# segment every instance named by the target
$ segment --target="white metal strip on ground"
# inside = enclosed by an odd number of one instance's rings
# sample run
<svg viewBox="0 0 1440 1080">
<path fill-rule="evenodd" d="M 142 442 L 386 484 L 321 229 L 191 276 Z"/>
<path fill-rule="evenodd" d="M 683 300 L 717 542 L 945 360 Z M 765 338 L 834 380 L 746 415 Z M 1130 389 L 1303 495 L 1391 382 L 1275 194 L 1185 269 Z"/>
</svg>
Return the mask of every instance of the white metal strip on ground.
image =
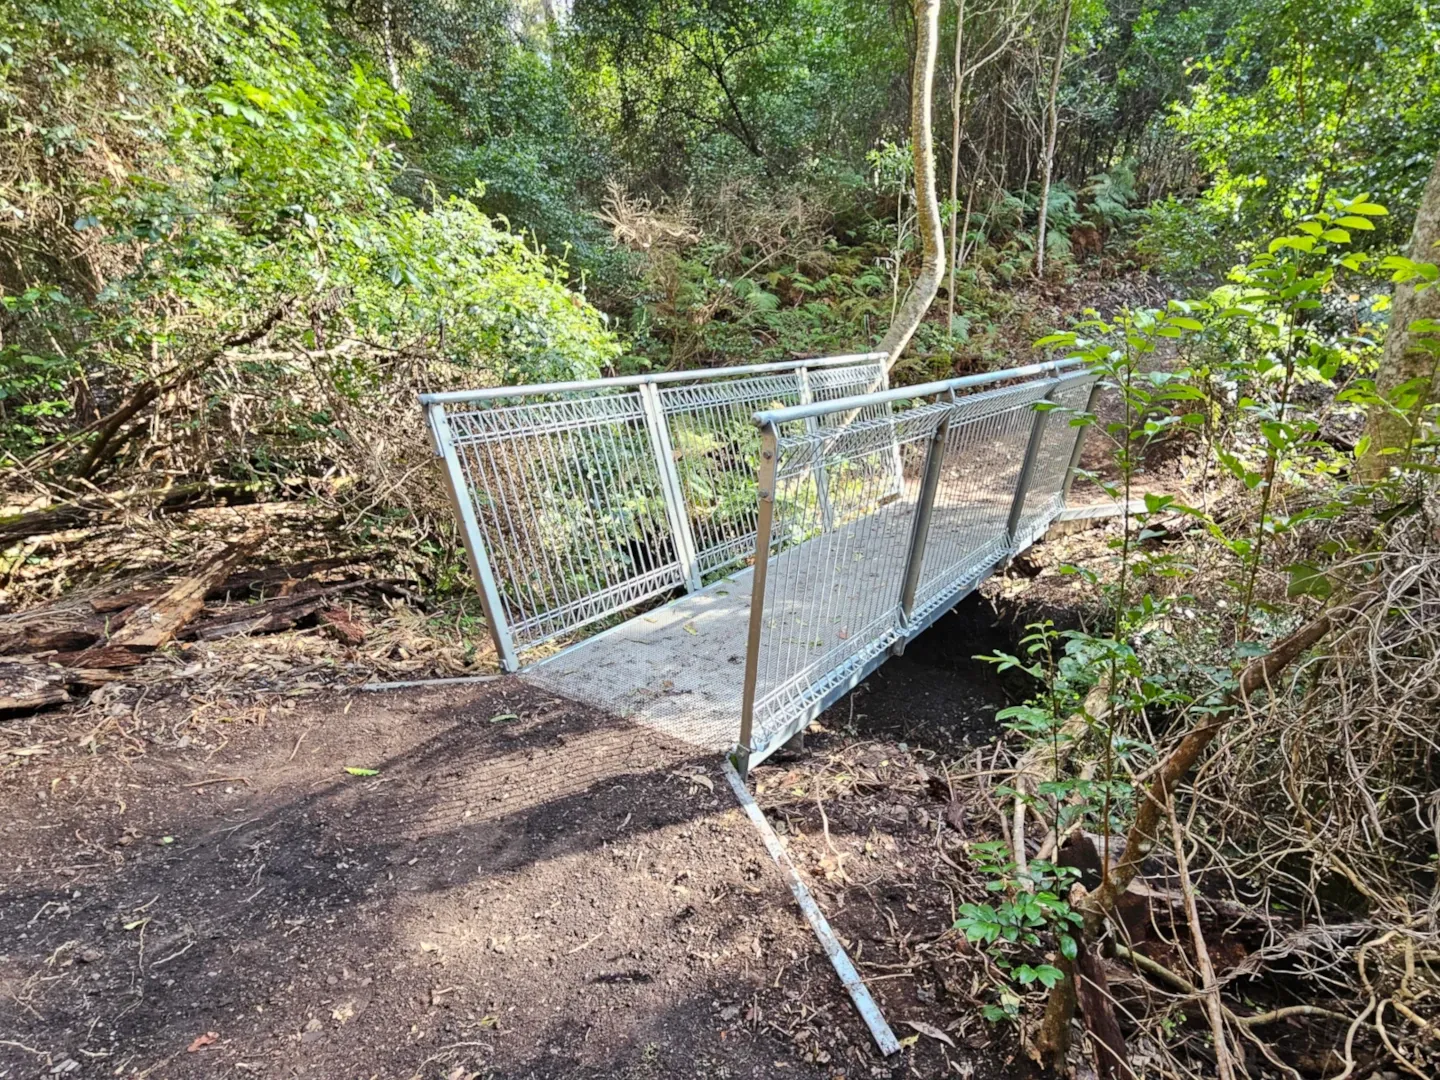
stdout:
<svg viewBox="0 0 1440 1080">
<path fill-rule="evenodd" d="M 860 1014 L 869 1028 L 880 1051 L 887 1056 L 900 1050 L 899 1042 L 883 1016 L 856 969 L 796 870 L 782 843 L 728 759 L 722 767 L 739 802 L 757 829 L 766 847 L 787 881 L 793 894 Z"/>
<path fill-rule="evenodd" d="M 371 682 L 360 685 L 354 689 L 367 692 L 376 692 L 415 687 L 434 687 L 452 685 L 488 683 L 498 681 L 506 676 L 497 674 L 472 676 L 450 677 L 384 682 Z"/>
<path fill-rule="evenodd" d="M 1129 504 L 1119 501 L 1112 501 L 1074 506 L 1068 506 L 1060 510 L 1051 524 L 1059 524 L 1068 522 L 1097 520 L 1124 515 L 1128 511 L 1131 515 L 1147 512 L 1144 498 L 1130 499 Z"/>
</svg>

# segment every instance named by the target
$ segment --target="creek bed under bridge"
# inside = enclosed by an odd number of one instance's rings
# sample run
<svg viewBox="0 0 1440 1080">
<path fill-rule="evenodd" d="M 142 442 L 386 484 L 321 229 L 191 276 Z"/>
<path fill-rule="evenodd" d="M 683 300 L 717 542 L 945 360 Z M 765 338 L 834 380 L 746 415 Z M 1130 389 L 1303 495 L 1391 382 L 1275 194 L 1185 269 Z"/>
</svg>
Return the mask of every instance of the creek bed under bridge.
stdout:
<svg viewBox="0 0 1440 1080">
<path fill-rule="evenodd" d="M 1063 511 L 1097 384 L 1094 373 L 1064 361 L 888 390 L 881 353 L 793 362 L 421 396 L 502 666 L 533 683 L 752 765 L 766 757 L 1046 530 Z M 554 653 L 554 646 L 607 622 L 613 624 Z"/>
</svg>

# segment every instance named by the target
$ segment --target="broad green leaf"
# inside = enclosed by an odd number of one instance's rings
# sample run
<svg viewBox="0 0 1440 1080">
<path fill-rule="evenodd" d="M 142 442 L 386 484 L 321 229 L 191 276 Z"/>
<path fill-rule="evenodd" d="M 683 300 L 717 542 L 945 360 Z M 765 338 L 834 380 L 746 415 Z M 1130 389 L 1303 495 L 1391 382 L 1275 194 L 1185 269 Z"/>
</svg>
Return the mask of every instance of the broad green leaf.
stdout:
<svg viewBox="0 0 1440 1080">
<path fill-rule="evenodd" d="M 1312 596 L 1323 599 L 1331 595 L 1333 587 L 1327 575 L 1321 570 L 1307 563 L 1296 563 L 1287 567 L 1289 574 L 1289 582 L 1287 586 L 1287 595 L 1291 597 L 1304 596 Z"/>
</svg>

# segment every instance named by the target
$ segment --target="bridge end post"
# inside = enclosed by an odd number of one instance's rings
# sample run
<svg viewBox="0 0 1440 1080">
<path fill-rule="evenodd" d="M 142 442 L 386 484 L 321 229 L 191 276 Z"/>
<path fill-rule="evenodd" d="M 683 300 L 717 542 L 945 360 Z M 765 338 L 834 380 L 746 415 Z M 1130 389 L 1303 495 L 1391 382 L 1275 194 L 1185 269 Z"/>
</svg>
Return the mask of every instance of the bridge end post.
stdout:
<svg viewBox="0 0 1440 1080">
<path fill-rule="evenodd" d="M 773 523 L 778 457 L 778 434 L 774 425 L 767 423 L 761 427 L 761 448 L 758 475 L 758 512 L 755 559 L 752 571 L 752 584 L 742 698 L 742 707 L 738 745 L 734 758 L 736 768 L 742 777 L 747 775 L 753 740 L 754 710 L 758 679 L 759 656 L 763 626 L 766 584 Z"/>
<path fill-rule="evenodd" d="M 443 463 L 443 474 L 460 529 L 469 563 L 480 593 L 482 605 L 502 670 L 513 673 L 520 668 L 517 654 L 475 510 L 470 487 L 457 451 L 443 403 L 430 403 L 425 406 L 433 450 Z"/>
</svg>

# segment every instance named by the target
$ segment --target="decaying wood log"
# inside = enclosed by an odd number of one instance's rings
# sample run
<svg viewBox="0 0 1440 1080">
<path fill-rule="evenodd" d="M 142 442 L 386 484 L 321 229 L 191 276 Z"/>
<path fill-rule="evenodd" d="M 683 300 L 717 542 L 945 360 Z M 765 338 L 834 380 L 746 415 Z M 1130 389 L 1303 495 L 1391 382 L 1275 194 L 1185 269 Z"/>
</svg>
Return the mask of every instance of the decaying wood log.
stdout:
<svg viewBox="0 0 1440 1080">
<path fill-rule="evenodd" d="M 33 626 L 14 633 L 0 636 L 0 656 L 23 653 L 39 653 L 51 651 L 67 652 L 81 650 L 95 643 L 100 635 L 100 628 L 49 628 L 42 626 Z"/>
<path fill-rule="evenodd" d="M 349 647 L 357 647 L 365 642 L 366 630 L 363 624 L 353 619 L 348 611 L 338 606 L 327 606 L 319 611 L 319 622 L 328 634 L 341 643 Z"/>
<path fill-rule="evenodd" d="M 343 593 L 372 587 L 377 583 L 366 580 L 353 580 L 322 586 L 306 583 L 304 590 L 228 610 L 189 627 L 179 636 L 188 640 L 214 640 L 235 635 L 271 633 L 291 628 L 331 606 L 332 598 Z"/>
<path fill-rule="evenodd" d="M 179 581 L 153 602 L 141 605 L 127 618 L 123 626 L 109 638 L 110 647 L 125 647 L 138 652 L 150 652 L 170 642 L 187 623 L 202 611 L 206 593 L 228 577 L 237 564 L 254 552 L 265 535 L 264 527 L 256 527 L 247 532 L 239 541 L 229 545 L 195 572 Z"/>
<path fill-rule="evenodd" d="M 33 657 L 21 657 L 13 660 L 0 661 L 0 715 L 11 715 L 30 712 L 68 702 L 73 692 L 87 692 L 124 677 L 119 672 L 90 668 L 67 667 Z"/>
<path fill-rule="evenodd" d="M 221 614 L 189 628 L 182 636 L 187 640 L 211 641 L 234 636 L 273 633 L 293 628 L 302 621 L 315 615 L 326 602 L 321 596 L 307 595 L 298 597 L 284 597 L 245 606 Z"/>
<path fill-rule="evenodd" d="M 262 485 L 255 484 L 196 482 L 159 488 L 92 494 L 32 511 L 0 517 L 0 545 L 13 543 L 35 537 L 98 523 L 115 514 L 133 510 L 146 513 L 162 510 L 176 511 L 246 496 L 252 499 Z"/>
<path fill-rule="evenodd" d="M 362 562 L 366 556 L 356 554 L 309 560 L 298 563 L 233 574 L 207 591 L 204 600 L 211 602 L 260 595 L 275 592 L 282 594 L 293 590 L 296 584 L 316 573 Z M 162 596 L 166 590 L 157 586 L 97 597 L 90 601 L 91 610 L 101 614 L 119 612 L 127 608 L 150 603 Z"/>
</svg>

